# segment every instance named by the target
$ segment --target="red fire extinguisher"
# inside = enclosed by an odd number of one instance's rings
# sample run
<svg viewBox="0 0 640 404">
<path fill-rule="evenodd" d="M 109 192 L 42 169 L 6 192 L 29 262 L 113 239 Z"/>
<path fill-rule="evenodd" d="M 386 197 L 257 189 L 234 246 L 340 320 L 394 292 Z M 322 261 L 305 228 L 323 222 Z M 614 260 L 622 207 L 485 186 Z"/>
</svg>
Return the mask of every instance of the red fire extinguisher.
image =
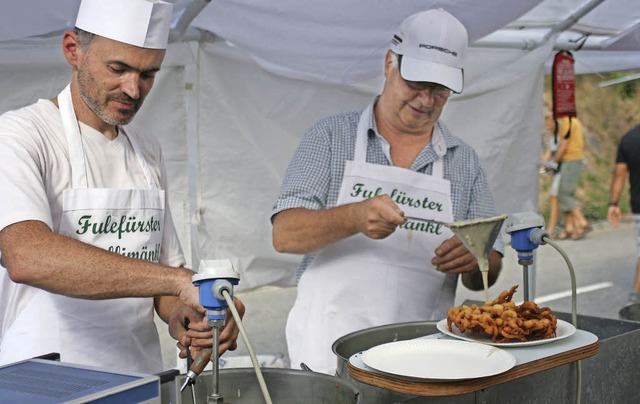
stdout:
<svg viewBox="0 0 640 404">
<path fill-rule="evenodd" d="M 564 50 L 559 52 L 555 55 L 552 70 L 552 86 L 553 108 L 553 117 L 556 119 L 567 116 L 572 117 L 576 117 L 575 86 L 574 60 L 570 52 Z"/>
</svg>

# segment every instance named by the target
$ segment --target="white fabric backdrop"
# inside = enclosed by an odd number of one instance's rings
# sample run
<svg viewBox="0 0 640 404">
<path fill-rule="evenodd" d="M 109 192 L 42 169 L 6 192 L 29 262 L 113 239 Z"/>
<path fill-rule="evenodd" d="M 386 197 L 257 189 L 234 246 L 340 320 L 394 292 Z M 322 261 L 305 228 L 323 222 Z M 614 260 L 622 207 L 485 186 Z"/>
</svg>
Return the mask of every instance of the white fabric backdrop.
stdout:
<svg viewBox="0 0 640 404">
<path fill-rule="evenodd" d="M 242 276 L 239 291 L 269 284 L 292 285 L 299 256 L 275 253 L 271 244 L 270 213 L 287 164 L 301 136 L 314 121 L 329 114 L 364 108 L 381 89 L 382 78 L 353 86 L 312 82 L 283 77 L 265 71 L 246 53 L 221 41 L 206 43 L 185 43 L 172 45 L 153 89 L 134 123 L 157 134 L 162 143 L 170 179 L 171 207 L 187 257 L 197 266 L 200 259 L 231 258 Z M 540 143 L 544 62 L 551 52 L 550 45 L 534 51 L 473 49 L 469 57 L 464 94 L 452 96 L 445 110 L 444 119 L 455 134 L 475 147 L 484 162 L 499 212 L 504 213 L 537 210 L 537 167 Z M 5 96 L 0 99 L 0 112 L 56 95 L 70 78 L 69 68 L 60 55 L 58 40 L 43 47 L 34 60 L 29 60 L 30 51 L 19 48 L 0 49 L 0 56 L 11 54 L 11 58 L 0 57 L 0 88 Z"/>
<path fill-rule="evenodd" d="M 267 6 L 263 0 L 235 0 L 213 2 L 204 9 L 193 22 L 192 26 L 209 31 L 245 50 L 265 69 L 286 76 L 336 83 L 356 83 L 374 78 L 382 73 L 382 60 L 396 29 L 406 17 L 418 11 L 434 8 L 443 8 L 455 15 L 468 29 L 470 43 L 500 28 L 519 17 L 541 2 L 541 0 L 525 0 L 511 1 L 505 7 L 505 0 L 404 0 L 400 1 L 342 0 L 324 0 L 320 2 L 293 0 L 271 0 Z M 481 16 L 489 10 L 491 15 L 486 18 Z"/>
<path fill-rule="evenodd" d="M 231 258 L 244 275 L 239 289 L 251 288 L 266 284 L 291 285 L 299 256 L 275 253 L 271 245 L 270 210 L 278 192 L 284 170 L 301 136 L 315 120 L 333 113 L 364 108 L 381 88 L 381 79 L 362 84 L 355 90 L 348 86 L 331 85 L 286 78 L 266 72 L 245 53 L 220 41 L 204 45 L 199 54 L 199 63 L 197 156 L 191 156 L 190 161 L 199 160 L 199 193 L 190 196 L 197 205 L 194 223 L 194 263 L 201 258 Z M 539 160 L 542 117 L 543 66 L 550 50 L 550 45 L 529 53 L 515 50 L 473 50 L 464 93 L 451 99 L 445 110 L 444 118 L 455 134 L 463 138 L 476 148 L 484 160 L 499 212 L 508 213 L 537 209 L 537 164 Z M 172 171 L 173 183 L 186 173 Z M 180 144 L 169 146 L 178 149 Z"/>
</svg>

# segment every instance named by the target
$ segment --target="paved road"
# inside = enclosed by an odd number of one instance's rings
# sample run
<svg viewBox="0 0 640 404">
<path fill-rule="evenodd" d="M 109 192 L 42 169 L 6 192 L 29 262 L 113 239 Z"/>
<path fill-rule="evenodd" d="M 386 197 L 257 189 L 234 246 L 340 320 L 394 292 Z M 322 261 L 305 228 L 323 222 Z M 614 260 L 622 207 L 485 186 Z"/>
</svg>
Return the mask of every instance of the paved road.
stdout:
<svg viewBox="0 0 640 404">
<path fill-rule="evenodd" d="M 564 240 L 555 242 L 567 255 L 574 268 L 578 292 L 577 307 L 578 314 L 617 319 L 619 309 L 627 303 L 633 284 L 636 258 L 635 231 L 632 222 L 627 222 L 614 229 L 606 223 L 594 224 L 594 230 L 581 240 Z M 238 294 L 248 307 L 243 321 L 256 355 L 280 355 L 288 363 L 284 331 L 287 314 L 295 299 L 296 288 L 263 287 L 259 289 Z M 555 311 L 571 312 L 571 285 L 568 267 L 562 255 L 550 245 L 543 245 L 535 251 L 535 297 L 541 306 L 549 306 Z M 490 296 L 495 297 L 502 291 L 516 284 L 520 285 L 516 300 L 523 300 L 523 268 L 518 263 L 516 252 L 507 245 L 501 275 L 496 284 L 490 290 Z M 457 306 L 467 299 L 484 300 L 484 292 L 470 292 L 460 285 L 456 299 Z M 174 343 L 164 336 L 163 340 L 165 361 L 170 368 L 175 354 Z M 244 341 L 240 341 L 238 350 L 228 353 L 224 356 L 238 360 L 249 355 Z"/>
</svg>

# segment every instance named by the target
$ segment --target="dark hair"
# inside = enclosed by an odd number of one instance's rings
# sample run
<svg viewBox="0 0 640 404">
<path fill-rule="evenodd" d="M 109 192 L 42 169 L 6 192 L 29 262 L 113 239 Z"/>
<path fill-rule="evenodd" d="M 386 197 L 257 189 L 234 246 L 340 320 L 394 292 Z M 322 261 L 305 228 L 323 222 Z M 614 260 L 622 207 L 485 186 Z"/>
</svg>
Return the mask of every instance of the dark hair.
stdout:
<svg viewBox="0 0 640 404">
<path fill-rule="evenodd" d="M 95 35 L 95 34 L 89 32 L 76 27 L 74 29 L 74 33 L 77 35 L 80 48 L 84 51 L 86 51 Z"/>
</svg>

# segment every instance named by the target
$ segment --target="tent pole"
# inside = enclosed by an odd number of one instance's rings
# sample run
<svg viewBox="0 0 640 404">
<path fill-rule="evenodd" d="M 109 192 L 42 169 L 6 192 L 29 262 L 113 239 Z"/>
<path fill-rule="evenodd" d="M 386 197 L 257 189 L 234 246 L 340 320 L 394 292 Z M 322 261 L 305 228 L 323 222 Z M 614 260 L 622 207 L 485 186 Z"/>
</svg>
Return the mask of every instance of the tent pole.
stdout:
<svg viewBox="0 0 640 404">
<path fill-rule="evenodd" d="M 169 42 L 175 42 L 181 40 L 185 32 L 191 23 L 199 14 L 212 0 L 193 0 L 185 9 L 180 17 L 176 23 L 175 27 L 171 29 L 170 33 Z"/>
<path fill-rule="evenodd" d="M 592 0 L 584 6 L 579 10 L 568 17 L 568 18 L 556 25 L 544 36 L 542 41 L 543 43 L 550 39 L 554 34 L 564 31 L 576 24 L 579 20 L 581 18 L 587 14 L 603 2 L 605 0 Z"/>
<path fill-rule="evenodd" d="M 493 48 L 491 47 L 504 48 L 515 48 L 523 50 L 527 50 L 534 49 L 549 41 L 553 36 L 565 31 L 574 25 L 584 16 L 606 0 L 591 0 L 590 2 L 564 20 L 550 28 L 541 39 L 530 38 L 510 40 L 490 39 L 485 40 L 481 39 L 473 43 L 471 46 Z M 569 42 L 567 43 L 557 44 L 556 49 L 572 49 L 576 48 L 597 50 L 602 49 L 601 45 L 592 46 Z"/>
<path fill-rule="evenodd" d="M 199 78 L 198 73 L 199 44 L 195 43 L 190 45 L 196 62 L 185 65 L 185 92 L 186 128 L 188 184 L 188 202 L 189 246 L 190 268 L 196 268 L 200 260 L 199 226 L 202 220 L 200 184 L 200 163 L 198 129 L 199 114 L 198 107 Z"/>
</svg>

